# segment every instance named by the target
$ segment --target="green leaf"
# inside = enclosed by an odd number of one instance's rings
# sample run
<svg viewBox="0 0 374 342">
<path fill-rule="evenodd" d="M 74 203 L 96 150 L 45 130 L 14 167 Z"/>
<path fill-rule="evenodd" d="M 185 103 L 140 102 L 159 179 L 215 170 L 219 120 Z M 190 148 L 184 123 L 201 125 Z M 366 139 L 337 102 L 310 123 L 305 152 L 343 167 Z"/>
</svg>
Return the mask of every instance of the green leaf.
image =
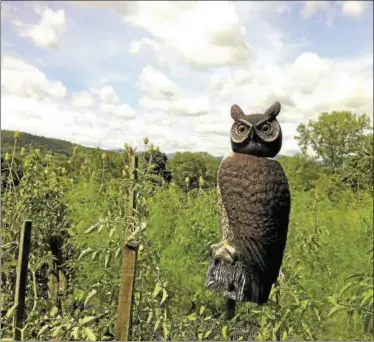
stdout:
<svg viewBox="0 0 374 342">
<path fill-rule="evenodd" d="M 37 335 L 38 336 L 42 335 L 49 327 L 50 329 L 50 326 L 48 325 L 44 325 L 39 331 Z"/>
<path fill-rule="evenodd" d="M 203 338 L 203 333 L 198 333 L 198 339 L 200 342 Z"/>
<path fill-rule="evenodd" d="M 74 327 L 73 330 L 72 328 L 71 337 L 72 335 L 75 340 L 78 340 L 79 336 L 79 327 Z"/>
<path fill-rule="evenodd" d="M 190 314 L 188 317 L 187 315 L 187 319 L 191 321 L 195 321 L 197 318 L 196 313 L 194 313 Z"/>
<path fill-rule="evenodd" d="M 96 337 L 94 333 L 90 328 L 86 327 L 84 329 L 84 333 L 86 334 L 88 339 L 91 341 L 96 341 Z"/>
<path fill-rule="evenodd" d="M 227 333 L 228 327 L 226 324 L 223 328 L 222 326 L 222 331 L 221 329 L 222 335 L 225 340 L 228 339 L 228 335 Z"/>
<path fill-rule="evenodd" d="M 349 283 L 345 285 L 341 290 L 339 294 L 339 296 L 342 296 L 353 284 L 354 283 Z"/>
<path fill-rule="evenodd" d="M 116 229 L 114 226 L 110 231 L 109 235 L 109 239 L 112 237 Z"/>
<path fill-rule="evenodd" d="M 373 298 L 373 289 L 370 289 L 362 300 L 360 306 L 361 307 L 371 298 Z"/>
<path fill-rule="evenodd" d="M 15 311 L 18 305 L 18 303 L 15 304 L 8 310 L 6 316 L 5 314 L 5 318 L 9 318 L 13 316 L 15 313 Z"/>
<path fill-rule="evenodd" d="M 97 319 L 97 317 L 93 316 L 85 316 L 81 321 L 81 325 L 85 325 Z"/>
<path fill-rule="evenodd" d="M 150 323 L 152 318 L 153 318 L 153 313 L 154 312 L 150 311 L 147 321 L 147 325 L 148 324 Z"/>
<path fill-rule="evenodd" d="M 205 338 L 209 337 L 212 332 L 212 330 L 209 330 L 205 333 L 204 338 Z"/>
<path fill-rule="evenodd" d="M 205 310 L 205 306 L 203 306 L 205 305 L 201 306 L 199 311 L 199 315 L 202 315 L 203 314 Z"/>
<path fill-rule="evenodd" d="M 159 293 L 162 289 L 162 287 L 160 283 L 158 282 L 157 282 L 153 292 L 152 295 L 153 298 L 155 298 Z"/>
<path fill-rule="evenodd" d="M 303 300 L 301 303 L 301 307 L 305 310 L 306 309 L 308 304 L 309 304 L 309 300 Z"/>
<path fill-rule="evenodd" d="M 161 322 L 160 319 L 158 319 L 155 324 L 154 329 L 153 331 L 156 332 Z"/>
<path fill-rule="evenodd" d="M 89 247 L 87 248 L 81 252 L 81 253 L 78 258 L 78 261 L 84 256 L 92 251 L 92 249 L 93 248 Z"/>
<path fill-rule="evenodd" d="M 115 253 L 115 259 L 117 259 L 119 255 L 120 251 L 121 253 L 122 248 L 117 248 L 116 252 Z"/>
<path fill-rule="evenodd" d="M 286 330 L 284 331 L 283 331 L 281 340 L 283 341 L 287 339 L 288 335 Z"/>
<path fill-rule="evenodd" d="M 98 223 L 97 223 L 93 225 L 88 228 L 84 231 L 84 234 L 87 234 L 93 231 L 98 225 Z"/>
<path fill-rule="evenodd" d="M 328 317 L 332 316 L 333 314 L 343 309 L 341 308 L 343 307 L 338 306 L 334 306 L 336 307 L 333 307 L 330 311 L 327 316 Z"/>
<path fill-rule="evenodd" d="M 87 305 L 92 298 L 97 294 L 97 290 L 93 289 L 87 296 L 84 302 L 84 307 L 85 309 Z"/>
<path fill-rule="evenodd" d="M 333 296 L 328 296 L 328 301 L 330 304 L 334 304 L 333 305 L 337 303 L 336 300 L 337 299 Z"/>
<path fill-rule="evenodd" d="M 353 279 L 358 277 L 362 277 L 362 273 L 354 273 L 345 278 L 345 280 L 348 280 Z"/>
<path fill-rule="evenodd" d="M 167 340 L 169 335 L 169 332 L 166 324 L 164 322 L 163 324 L 163 331 L 164 339 Z"/>
<path fill-rule="evenodd" d="M 57 337 L 59 333 L 61 330 L 61 326 L 56 327 L 58 328 L 53 329 L 51 336 L 53 337 Z"/>
<path fill-rule="evenodd" d="M 160 304 L 161 305 L 165 302 L 168 297 L 167 291 L 164 289 L 162 291 L 163 293 L 162 298 Z"/>
<path fill-rule="evenodd" d="M 53 317 L 55 317 L 56 316 L 58 312 L 58 308 L 55 306 L 54 305 L 50 312 L 50 316 Z"/>
<path fill-rule="evenodd" d="M 309 327 L 306 323 L 302 322 L 302 327 L 303 325 L 304 330 L 308 335 L 311 339 L 314 339 Z"/>
<path fill-rule="evenodd" d="M 93 261 L 96 257 L 99 252 L 98 250 L 97 250 L 93 252 L 92 255 L 91 260 Z"/>
<path fill-rule="evenodd" d="M 107 268 L 110 258 L 111 254 L 110 255 L 110 251 L 106 254 L 104 264 L 105 269 L 106 268 Z"/>
</svg>

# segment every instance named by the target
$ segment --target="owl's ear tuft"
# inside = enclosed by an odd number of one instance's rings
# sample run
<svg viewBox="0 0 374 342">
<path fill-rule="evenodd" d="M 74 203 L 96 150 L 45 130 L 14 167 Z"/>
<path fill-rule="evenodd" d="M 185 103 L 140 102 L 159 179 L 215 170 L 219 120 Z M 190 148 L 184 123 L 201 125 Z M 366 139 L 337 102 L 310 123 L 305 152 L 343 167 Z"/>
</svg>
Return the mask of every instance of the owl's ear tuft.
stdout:
<svg viewBox="0 0 374 342">
<path fill-rule="evenodd" d="M 234 104 L 231 108 L 231 117 L 235 120 L 237 120 L 244 117 L 245 115 L 241 108 L 238 105 Z"/>
<path fill-rule="evenodd" d="M 279 113 L 281 109 L 281 104 L 279 102 L 275 102 L 265 113 L 265 116 L 272 118 L 275 118 Z"/>
</svg>

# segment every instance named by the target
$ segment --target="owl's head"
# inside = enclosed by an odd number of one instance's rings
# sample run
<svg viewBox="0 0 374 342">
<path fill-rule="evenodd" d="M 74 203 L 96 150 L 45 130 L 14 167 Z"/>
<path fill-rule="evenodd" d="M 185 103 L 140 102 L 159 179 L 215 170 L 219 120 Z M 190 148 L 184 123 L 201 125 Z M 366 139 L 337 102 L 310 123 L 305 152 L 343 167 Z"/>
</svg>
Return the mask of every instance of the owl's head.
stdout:
<svg viewBox="0 0 374 342">
<path fill-rule="evenodd" d="M 246 115 L 237 104 L 231 107 L 231 116 L 235 121 L 231 128 L 230 135 L 232 148 L 233 152 L 240 153 L 262 157 L 266 157 L 271 158 L 275 157 L 281 148 L 282 142 L 282 134 L 280 125 L 276 118 L 282 108 L 279 102 L 275 102 L 264 114 L 254 114 Z"/>
</svg>

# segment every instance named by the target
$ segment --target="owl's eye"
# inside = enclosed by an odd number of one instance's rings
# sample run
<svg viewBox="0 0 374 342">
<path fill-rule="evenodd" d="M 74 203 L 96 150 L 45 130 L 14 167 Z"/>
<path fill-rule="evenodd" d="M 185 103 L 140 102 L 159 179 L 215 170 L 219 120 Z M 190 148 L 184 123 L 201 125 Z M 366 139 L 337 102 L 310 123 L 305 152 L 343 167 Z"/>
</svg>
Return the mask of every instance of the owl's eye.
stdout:
<svg viewBox="0 0 374 342">
<path fill-rule="evenodd" d="M 239 134 L 241 134 L 245 132 L 246 130 L 246 126 L 242 124 L 240 124 L 239 126 L 238 124 L 237 130 Z"/>
<path fill-rule="evenodd" d="M 261 126 L 261 131 L 266 134 L 269 134 L 271 132 L 271 128 L 272 129 L 270 124 L 266 123 Z"/>
</svg>

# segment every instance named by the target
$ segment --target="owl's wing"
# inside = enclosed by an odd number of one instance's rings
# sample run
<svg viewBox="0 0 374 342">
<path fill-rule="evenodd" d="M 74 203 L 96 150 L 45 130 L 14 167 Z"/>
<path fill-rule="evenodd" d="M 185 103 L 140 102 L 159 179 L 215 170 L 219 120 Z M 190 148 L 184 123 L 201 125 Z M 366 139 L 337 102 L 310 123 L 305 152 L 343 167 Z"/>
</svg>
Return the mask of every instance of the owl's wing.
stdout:
<svg viewBox="0 0 374 342">
<path fill-rule="evenodd" d="M 230 235 L 229 218 L 225 207 L 223 204 L 221 191 L 219 183 L 220 173 L 219 171 L 224 163 L 225 159 L 231 157 L 232 153 L 222 159 L 222 160 L 219 167 L 217 177 L 217 192 L 218 204 L 220 208 L 220 219 L 222 235 L 222 240 L 227 240 L 231 234 Z"/>
<path fill-rule="evenodd" d="M 229 230 L 232 234 L 235 247 L 240 255 L 240 258 L 252 273 L 257 273 L 262 282 L 271 283 L 275 282 L 282 262 L 284 249 L 286 244 L 290 206 L 290 197 L 287 179 L 280 164 L 274 160 L 259 158 L 242 154 L 234 154 L 222 162 L 219 172 L 219 186 L 222 198 L 222 203 L 228 216 Z"/>
</svg>

